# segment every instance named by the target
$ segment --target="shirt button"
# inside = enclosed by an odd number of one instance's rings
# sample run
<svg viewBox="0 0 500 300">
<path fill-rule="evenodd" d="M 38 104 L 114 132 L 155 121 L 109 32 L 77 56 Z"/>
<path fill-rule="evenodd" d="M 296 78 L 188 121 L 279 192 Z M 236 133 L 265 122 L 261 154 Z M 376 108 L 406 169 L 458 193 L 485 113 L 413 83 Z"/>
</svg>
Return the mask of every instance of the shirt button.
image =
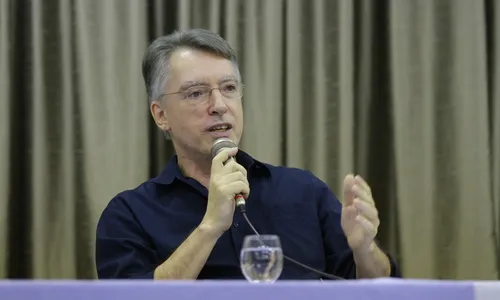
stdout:
<svg viewBox="0 0 500 300">
<path fill-rule="evenodd" d="M 238 226 L 239 228 L 239 223 L 237 222 L 236 221 L 233 225 L 233 227 L 237 228 Z"/>
</svg>

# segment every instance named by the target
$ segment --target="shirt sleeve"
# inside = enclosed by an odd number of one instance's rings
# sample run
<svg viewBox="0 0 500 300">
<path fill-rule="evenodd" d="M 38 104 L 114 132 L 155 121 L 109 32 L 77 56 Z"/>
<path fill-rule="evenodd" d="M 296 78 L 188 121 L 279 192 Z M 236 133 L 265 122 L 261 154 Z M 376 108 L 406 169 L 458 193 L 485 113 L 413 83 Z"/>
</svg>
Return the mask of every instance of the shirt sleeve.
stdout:
<svg viewBox="0 0 500 300">
<path fill-rule="evenodd" d="M 110 202 L 103 212 L 98 222 L 96 234 L 96 245 L 95 254 L 97 273 L 99 279 L 153 279 L 155 269 L 159 264 L 159 259 L 154 248 L 139 224 L 131 210 L 122 198 L 117 197 Z"/>
<path fill-rule="evenodd" d="M 325 183 L 317 178 L 316 192 L 318 204 L 318 214 L 320 219 L 326 255 L 327 267 L 327 272 L 346 279 L 356 279 L 356 269 L 353 254 L 348 245 L 346 237 L 341 226 L 341 218 L 342 204 Z M 391 277 L 402 277 L 396 263 L 390 255 L 386 253 L 390 261 L 391 267 Z"/>
</svg>

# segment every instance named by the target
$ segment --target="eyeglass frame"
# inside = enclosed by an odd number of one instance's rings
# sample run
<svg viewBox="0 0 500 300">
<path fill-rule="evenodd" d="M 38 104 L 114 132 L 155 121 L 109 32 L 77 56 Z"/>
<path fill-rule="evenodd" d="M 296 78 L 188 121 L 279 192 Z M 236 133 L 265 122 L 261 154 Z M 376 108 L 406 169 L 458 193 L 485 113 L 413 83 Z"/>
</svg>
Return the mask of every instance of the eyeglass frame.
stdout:
<svg viewBox="0 0 500 300">
<path fill-rule="evenodd" d="M 204 84 L 194 85 L 176 92 L 160 94 L 157 98 L 157 99 L 161 99 L 165 96 L 180 94 L 181 94 L 187 91 L 192 88 L 197 87 L 203 87 L 208 88 L 208 92 L 207 96 L 208 96 L 206 100 L 210 99 L 210 98 L 212 94 L 213 90 L 219 90 L 219 91 L 225 98 L 232 99 L 239 99 L 243 97 L 243 93 L 244 85 L 241 81 L 237 80 L 235 81 L 237 85 L 240 92 L 240 95 L 236 97 L 232 98 L 233 97 L 228 97 L 223 93 L 225 92 L 221 92 L 221 85 L 225 83 L 228 80 L 225 80 L 220 83 L 219 83 L 217 87 L 212 87 L 209 85 Z"/>
</svg>

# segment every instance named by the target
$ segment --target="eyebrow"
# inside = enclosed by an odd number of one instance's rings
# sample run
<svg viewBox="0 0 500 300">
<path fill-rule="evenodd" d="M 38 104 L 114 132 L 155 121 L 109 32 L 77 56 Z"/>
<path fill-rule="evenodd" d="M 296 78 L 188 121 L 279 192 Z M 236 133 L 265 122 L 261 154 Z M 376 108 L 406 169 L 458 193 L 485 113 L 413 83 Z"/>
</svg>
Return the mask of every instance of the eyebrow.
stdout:
<svg viewBox="0 0 500 300">
<path fill-rule="evenodd" d="M 179 90 L 185 90 L 190 88 L 194 86 L 206 86 L 210 85 L 205 81 L 199 80 L 192 80 L 190 81 L 185 82 L 180 86 Z M 230 76 L 225 76 L 220 79 L 218 83 L 220 84 L 221 83 L 228 81 L 238 81 L 236 77 L 233 75 L 228 75 Z"/>
</svg>

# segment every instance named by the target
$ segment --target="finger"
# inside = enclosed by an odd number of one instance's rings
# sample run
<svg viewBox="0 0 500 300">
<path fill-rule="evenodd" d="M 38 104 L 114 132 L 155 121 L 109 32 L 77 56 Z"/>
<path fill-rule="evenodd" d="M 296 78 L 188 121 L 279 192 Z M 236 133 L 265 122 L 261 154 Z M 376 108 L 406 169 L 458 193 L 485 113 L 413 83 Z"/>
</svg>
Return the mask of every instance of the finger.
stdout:
<svg viewBox="0 0 500 300">
<path fill-rule="evenodd" d="M 367 234 L 373 237 L 374 237 L 377 235 L 378 231 L 377 227 L 376 227 L 368 220 L 363 216 L 359 215 L 356 218 L 356 220 L 363 228 Z"/>
<path fill-rule="evenodd" d="M 378 210 L 373 206 L 368 203 L 357 198 L 354 201 L 354 205 L 357 209 L 358 215 L 362 215 L 364 217 L 369 221 L 376 227 L 378 227 L 380 223 L 379 219 Z"/>
<path fill-rule="evenodd" d="M 350 222 L 355 221 L 355 219 L 358 215 L 358 211 L 356 207 L 354 206 L 346 206 L 348 207 L 343 207 L 342 212 L 342 217 L 346 220 Z"/>
<path fill-rule="evenodd" d="M 221 186 L 229 184 L 233 182 L 240 181 L 248 185 L 249 185 L 247 177 L 245 175 L 238 171 L 238 172 L 231 173 L 220 177 L 218 180 L 218 184 L 223 185 Z"/>
<path fill-rule="evenodd" d="M 237 194 L 241 194 L 246 198 L 248 198 L 250 191 L 249 185 L 241 181 L 235 181 L 237 182 L 232 182 L 228 184 L 223 187 L 223 191 L 224 193 L 232 196 L 233 197 L 237 195 Z"/>
<path fill-rule="evenodd" d="M 355 180 L 355 184 L 359 184 L 369 195 L 372 195 L 372 192 L 370 187 L 366 181 L 359 175 L 356 175 Z"/>
<path fill-rule="evenodd" d="M 352 189 L 354 194 L 355 194 L 356 198 L 358 198 L 364 201 L 365 201 L 371 205 L 375 206 L 375 204 L 372 196 L 363 188 L 360 185 L 356 184 L 355 184 Z"/>
<path fill-rule="evenodd" d="M 247 174 L 247 170 L 241 165 L 236 162 L 236 160 L 232 159 L 230 159 L 224 166 L 220 172 L 220 174 L 228 174 L 232 173 L 239 172 L 245 175 L 246 178 Z"/>
<path fill-rule="evenodd" d="M 355 197 L 355 195 L 352 190 L 352 188 L 354 184 L 354 177 L 352 174 L 348 174 L 345 178 L 344 180 L 343 189 L 344 194 L 343 201 L 343 205 L 346 206 L 352 205 Z"/>
<path fill-rule="evenodd" d="M 218 173 L 223 169 L 225 163 L 227 162 L 230 157 L 234 157 L 238 151 L 238 148 L 228 148 L 221 151 L 212 159 L 211 174 Z"/>
</svg>

